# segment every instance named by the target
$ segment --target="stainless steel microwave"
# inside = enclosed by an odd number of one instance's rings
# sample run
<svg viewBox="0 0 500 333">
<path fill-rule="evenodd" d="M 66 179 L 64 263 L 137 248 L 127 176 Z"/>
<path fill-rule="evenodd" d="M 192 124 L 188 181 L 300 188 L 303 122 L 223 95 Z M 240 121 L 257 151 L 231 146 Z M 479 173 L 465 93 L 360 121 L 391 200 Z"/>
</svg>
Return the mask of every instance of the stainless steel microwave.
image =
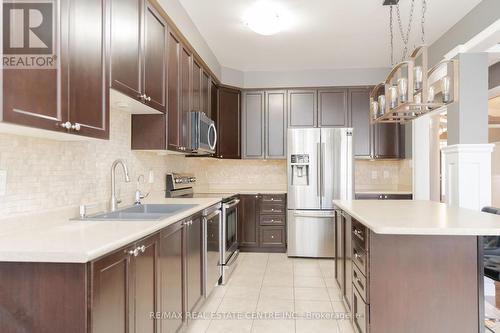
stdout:
<svg viewBox="0 0 500 333">
<path fill-rule="evenodd" d="M 210 154 L 214 154 L 217 140 L 217 133 L 214 121 L 209 118 L 204 112 L 194 111 L 190 113 L 191 127 L 191 147 L 192 153 L 197 154 L 203 155 Z"/>
</svg>

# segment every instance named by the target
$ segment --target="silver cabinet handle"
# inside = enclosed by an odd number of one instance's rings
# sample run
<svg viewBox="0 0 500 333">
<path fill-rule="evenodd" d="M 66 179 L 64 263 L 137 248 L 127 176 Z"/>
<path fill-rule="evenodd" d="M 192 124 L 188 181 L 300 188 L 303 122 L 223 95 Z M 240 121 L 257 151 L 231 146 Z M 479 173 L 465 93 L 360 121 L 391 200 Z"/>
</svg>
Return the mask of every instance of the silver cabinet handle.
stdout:
<svg viewBox="0 0 500 333">
<path fill-rule="evenodd" d="M 143 245 L 139 248 L 142 253 L 144 253 L 146 249 L 145 245 Z"/>
<path fill-rule="evenodd" d="M 82 126 L 78 123 L 75 123 L 75 124 L 71 126 L 71 129 L 78 131 L 80 131 L 81 127 Z"/>
<path fill-rule="evenodd" d="M 130 250 L 129 249 L 128 254 L 135 257 L 138 256 L 139 252 L 139 248 L 135 248 L 134 250 Z"/>
<path fill-rule="evenodd" d="M 151 101 L 151 97 L 149 97 L 149 96 L 145 97 L 145 100 L 149 102 Z M 146 96 L 146 95 L 145 95 Z"/>
<path fill-rule="evenodd" d="M 272 234 L 271 239 L 274 239 L 274 235 L 273 236 Z"/>
<path fill-rule="evenodd" d="M 61 127 L 66 129 L 68 130 L 72 128 L 72 126 L 71 122 L 68 121 L 60 124 Z"/>
</svg>

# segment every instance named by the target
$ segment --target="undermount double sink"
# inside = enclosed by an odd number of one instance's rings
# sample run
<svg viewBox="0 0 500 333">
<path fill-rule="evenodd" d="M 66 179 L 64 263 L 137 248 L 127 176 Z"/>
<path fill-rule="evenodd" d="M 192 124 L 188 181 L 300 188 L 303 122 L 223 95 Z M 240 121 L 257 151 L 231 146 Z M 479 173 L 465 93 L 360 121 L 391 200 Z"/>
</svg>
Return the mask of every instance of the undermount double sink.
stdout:
<svg viewBox="0 0 500 333">
<path fill-rule="evenodd" d="M 97 221 L 104 220 L 121 221 L 119 220 L 128 221 L 149 221 L 160 220 L 173 215 L 177 214 L 195 207 L 197 204 L 143 204 L 141 205 L 137 205 L 130 207 L 121 209 L 111 212 L 107 212 L 89 216 L 84 218 L 84 220 L 93 220 Z"/>
</svg>

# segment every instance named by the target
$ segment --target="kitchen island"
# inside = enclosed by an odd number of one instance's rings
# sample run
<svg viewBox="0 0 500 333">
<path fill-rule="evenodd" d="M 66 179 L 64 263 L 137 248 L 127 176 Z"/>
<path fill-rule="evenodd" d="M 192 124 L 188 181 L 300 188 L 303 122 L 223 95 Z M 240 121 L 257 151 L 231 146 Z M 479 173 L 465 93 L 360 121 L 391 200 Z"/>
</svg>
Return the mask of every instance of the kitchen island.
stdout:
<svg viewBox="0 0 500 333">
<path fill-rule="evenodd" d="M 429 201 L 380 201 L 358 200 L 350 201 L 334 200 L 337 209 L 336 279 L 341 289 L 345 306 L 352 315 L 353 326 L 358 333 L 410 333 L 433 332 L 476 333 L 483 332 L 483 291 L 482 236 L 500 235 L 500 216 L 465 209 L 449 207 L 443 204 Z"/>
</svg>

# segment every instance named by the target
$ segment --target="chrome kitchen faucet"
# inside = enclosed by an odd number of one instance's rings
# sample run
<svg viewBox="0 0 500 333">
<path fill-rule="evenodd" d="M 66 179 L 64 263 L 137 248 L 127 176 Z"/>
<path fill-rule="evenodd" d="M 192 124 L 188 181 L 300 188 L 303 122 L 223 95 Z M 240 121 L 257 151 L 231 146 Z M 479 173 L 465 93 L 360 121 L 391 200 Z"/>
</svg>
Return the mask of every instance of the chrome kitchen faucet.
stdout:
<svg viewBox="0 0 500 333">
<path fill-rule="evenodd" d="M 111 167 L 111 211 L 115 211 L 116 210 L 119 203 L 121 203 L 121 200 L 116 198 L 115 187 L 115 178 L 116 166 L 121 165 L 123 169 L 125 180 L 126 182 L 130 182 L 130 178 L 129 176 L 128 169 L 123 159 L 118 159 L 113 162 L 113 163 Z"/>
</svg>

